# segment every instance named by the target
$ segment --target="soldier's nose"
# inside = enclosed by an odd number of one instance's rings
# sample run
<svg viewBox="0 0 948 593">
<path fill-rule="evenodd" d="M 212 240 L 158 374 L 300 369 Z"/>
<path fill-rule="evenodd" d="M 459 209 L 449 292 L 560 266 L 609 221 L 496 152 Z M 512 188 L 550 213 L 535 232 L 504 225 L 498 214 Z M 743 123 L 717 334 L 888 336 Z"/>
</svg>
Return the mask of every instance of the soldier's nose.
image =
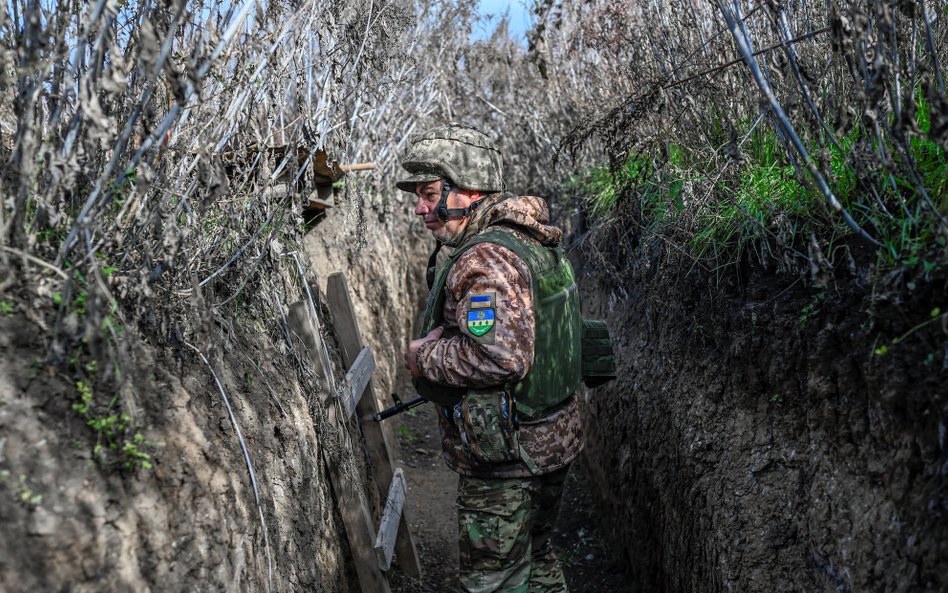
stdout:
<svg viewBox="0 0 948 593">
<path fill-rule="evenodd" d="M 416 203 L 414 211 L 415 215 L 423 216 L 429 212 L 429 208 L 428 208 L 426 203 L 420 197 Z"/>
</svg>

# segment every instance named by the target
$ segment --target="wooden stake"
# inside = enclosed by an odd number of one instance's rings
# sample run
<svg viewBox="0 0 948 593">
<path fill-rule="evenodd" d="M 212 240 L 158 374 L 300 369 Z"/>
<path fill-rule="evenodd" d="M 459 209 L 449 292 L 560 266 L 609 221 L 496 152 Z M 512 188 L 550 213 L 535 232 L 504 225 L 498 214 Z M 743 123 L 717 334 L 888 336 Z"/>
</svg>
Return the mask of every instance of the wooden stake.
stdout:
<svg viewBox="0 0 948 593">
<path fill-rule="evenodd" d="M 375 543 L 375 551 L 382 570 L 390 569 L 395 544 L 397 531 L 401 521 L 407 492 L 402 469 L 396 468 L 385 505 L 383 514 Z"/>
<path fill-rule="evenodd" d="M 381 570 L 374 549 L 374 534 L 372 517 L 364 493 L 352 476 L 343 474 L 340 465 L 325 458 L 325 448 L 321 448 L 324 452 L 323 461 L 327 468 L 346 534 L 362 593 L 390 593 L 389 583 Z M 293 314 L 292 329 L 308 347 L 320 352 L 325 346 L 311 318 L 311 308 L 300 302 L 290 307 Z M 349 417 L 335 413 L 336 399 L 326 398 L 323 402 L 329 410 L 329 420 L 339 437 L 344 451 L 351 457 L 353 453 L 346 424 Z M 363 374 L 368 366 L 374 367 L 374 360 L 369 353 L 358 366 L 357 372 L 347 376 L 346 384 L 340 391 L 351 393 L 353 384 L 365 385 L 367 381 Z M 314 355 L 314 362 L 319 366 L 319 355 Z"/>
<path fill-rule="evenodd" d="M 370 420 L 373 415 L 382 409 L 373 391 L 373 385 L 370 381 L 362 398 L 356 408 L 358 418 L 368 420 L 362 423 L 362 429 L 365 440 L 367 454 L 374 473 L 381 500 L 387 500 L 388 494 L 387 489 L 394 477 L 393 464 L 390 443 L 394 441 L 388 425 Z M 334 318 L 334 324 L 342 349 L 342 357 L 347 367 L 351 367 L 364 345 L 344 272 L 335 272 L 328 277 L 327 299 Z M 402 511 L 402 519 L 399 523 L 398 534 L 395 545 L 396 562 L 408 576 L 421 579 L 421 567 L 409 527 L 407 504 Z"/>
</svg>

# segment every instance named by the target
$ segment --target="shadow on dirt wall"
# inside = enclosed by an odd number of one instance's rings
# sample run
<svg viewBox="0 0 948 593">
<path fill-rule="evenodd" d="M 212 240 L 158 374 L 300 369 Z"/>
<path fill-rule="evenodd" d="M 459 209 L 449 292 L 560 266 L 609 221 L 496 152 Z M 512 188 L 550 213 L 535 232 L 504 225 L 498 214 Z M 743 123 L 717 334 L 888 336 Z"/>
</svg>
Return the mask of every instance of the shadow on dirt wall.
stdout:
<svg viewBox="0 0 948 593">
<path fill-rule="evenodd" d="M 915 282 L 915 290 L 882 294 L 867 268 L 853 275 L 840 271 L 826 288 L 810 287 L 809 275 L 791 276 L 747 267 L 717 288 L 711 275 L 688 267 L 658 244 L 630 246 L 618 269 L 607 271 L 586 262 L 581 282 L 586 316 L 607 318 L 614 333 L 619 360 L 619 381 L 596 391 L 586 409 L 588 471 L 602 516 L 615 519 L 606 526 L 613 549 L 627 561 L 640 590 L 677 592 L 756 591 L 848 591 L 937 592 L 948 586 L 948 498 L 945 432 L 948 379 L 944 320 L 935 318 L 936 306 L 944 310 L 944 277 Z M 894 346 L 890 340 L 906 332 L 919 321 L 933 321 Z"/>
</svg>

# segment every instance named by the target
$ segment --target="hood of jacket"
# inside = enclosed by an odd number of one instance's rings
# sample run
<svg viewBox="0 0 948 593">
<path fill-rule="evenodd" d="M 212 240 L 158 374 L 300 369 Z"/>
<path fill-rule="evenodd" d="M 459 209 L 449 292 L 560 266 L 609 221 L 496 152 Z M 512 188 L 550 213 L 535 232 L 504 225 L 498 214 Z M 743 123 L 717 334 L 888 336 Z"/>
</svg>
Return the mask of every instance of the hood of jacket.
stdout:
<svg viewBox="0 0 948 593">
<path fill-rule="evenodd" d="M 562 230 L 550 224 L 550 211 L 547 202 L 542 198 L 534 196 L 516 196 L 512 194 L 496 194 L 484 198 L 476 209 L 463 233 L 463 238 L 459 244 L 476 233 L 494 225 L 505 225 L 514 226 L 522 232 L 531 236 L 545 246 L 553 247 L 560 243 L 563 235 Z"/>
</svg>

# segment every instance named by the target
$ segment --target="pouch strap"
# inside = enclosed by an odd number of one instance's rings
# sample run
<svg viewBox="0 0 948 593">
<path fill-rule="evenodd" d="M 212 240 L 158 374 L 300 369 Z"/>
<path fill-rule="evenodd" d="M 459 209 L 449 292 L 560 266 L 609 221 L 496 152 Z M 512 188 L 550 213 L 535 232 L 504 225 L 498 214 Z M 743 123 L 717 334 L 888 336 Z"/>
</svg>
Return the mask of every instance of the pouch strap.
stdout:
<svg viewBox="0 0 948 593">
<path fill-rule="evenodd" d="M 426 271 L 426 281 L 429 291 L 431 291 L 435 281 L 437 266 L 437 256 L 443 246 L 442 242 L 438 240 L 434 249 L 430 255 L 429 258 Z"/>
<path fill-rule="evenodd" d="M 521 443 L 519 449 L 520 447 L 520 458 L 522 461 L 528 468 L 533 475 L 537 475 L 539 471 L 539 467 L 536 463 L 528 453 Z"/>
</svg>

